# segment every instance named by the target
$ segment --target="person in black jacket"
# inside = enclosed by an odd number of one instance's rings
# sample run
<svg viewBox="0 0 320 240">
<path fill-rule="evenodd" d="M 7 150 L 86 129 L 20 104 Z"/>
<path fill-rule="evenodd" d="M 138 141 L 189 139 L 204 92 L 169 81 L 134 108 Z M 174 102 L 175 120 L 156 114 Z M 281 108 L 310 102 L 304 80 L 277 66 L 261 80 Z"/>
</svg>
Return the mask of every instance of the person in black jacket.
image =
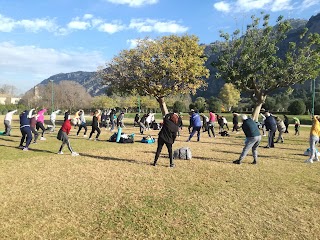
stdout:
<svg viewBox="0 0 320 240">
<path fill-rule="evenodd" d="M 238 132 L 239 126 L 238 113 L 234 112 L 233 113 L 233 127 L 232 132 L 236 131 L 237 132 Z"/>
<path fill-rule="evenodd" d="M 284 116 L 284 124 L 286 128 L 285 132 L 283 133 L 289 133 L 288 130 L 289 124 L 289 120 L 287 116 L 286 115 L 282 115 Z"/>
<path fill-rule="evenodd" d="M 97 134 L 95 138 L 95 141 L 99 141 L 99 139 L 98 139 L 101 132 L 99 125 L 99 120 L 101 116 L 101 111 L 99 110 L 95 110 L 93 117 L 91 127 L 92 125 L 92 129 L 89 136 L 89 140 L 91 140 L 92 135 L 97 131 Z"/>
<path fill-rule="evenodd" d="M 179 118 L 178 114 L 174 113 L 170 113 L 165 116 L 163 121 L 163 125 L 159 133 L 158 141 L 158 145 L 153 164 L 151 165 L 156 166 L 161 151 L 164 144 L 166 145 L 168 150 L 170 161 L 170 168 L 174 167 L 173 158 L 172 146 L 176 138 L 178 130 L 179 130 Z"/>
<path fill-rule="evenodd" d="M 266 110 L 264 113 L 265 117 L 266 117 L 265 122 L 265 126 L 267 131 L 269 132 L 268 137 L 268 145 L 264 148 L 274 148 L 274 141 L 275 133 L 277 130 L 277 124 L 275 118 L 271 115 L 269 111 Z"/>
<path fill-rule="evenodd" d="M 257 164 L 258 152 L 257 150 L 261 141 L 261 135 L 257 124 L 252 119 L 247 117 L 246 115 L 242 115 L 243 124 L 242 125 L 243 132 L 244 132 L 246 137 L 245 144 L 245 145 L 241 154 L 238 160 L 233 161 L 233 163 L 237 164 L 241 164 L 241 162 L 245 157 L 251 148 L 254 161 L 253 160 L 252 164 Z"/>
</svg>

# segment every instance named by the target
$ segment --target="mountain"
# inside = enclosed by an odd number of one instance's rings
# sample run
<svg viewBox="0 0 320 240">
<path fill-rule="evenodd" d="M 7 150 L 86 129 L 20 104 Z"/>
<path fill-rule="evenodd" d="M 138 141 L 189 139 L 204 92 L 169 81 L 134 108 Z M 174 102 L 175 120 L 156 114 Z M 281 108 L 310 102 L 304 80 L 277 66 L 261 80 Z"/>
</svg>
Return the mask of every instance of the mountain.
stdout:
<svg viewBox="0 0 320 240">
<path fill-rule="evenodd" d="M 47 79 L 43 80 L 39 85 L 45 85 L 52 81 L 57 84 L 58 83 L 62 81 L 74 81 L 80 84 L 86 88 L 88 93 L 92 96 L 97 96 L 101 95 L 105 93 L 107 88 L 107 85 L 103 85 L 100 78 L 98 77 L 96 72 L 92 72 L 76 71 L 78 72 L 64 73 L 60 73 L 52 76 Z"/>
</svg>

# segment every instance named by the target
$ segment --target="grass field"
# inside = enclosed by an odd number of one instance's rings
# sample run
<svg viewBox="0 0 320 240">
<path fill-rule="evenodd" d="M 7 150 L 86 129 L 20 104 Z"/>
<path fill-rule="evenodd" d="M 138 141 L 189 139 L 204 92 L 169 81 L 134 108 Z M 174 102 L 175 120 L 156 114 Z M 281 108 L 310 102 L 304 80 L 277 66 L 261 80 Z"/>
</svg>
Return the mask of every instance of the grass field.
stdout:
<svg viewBox="0 0 320 240">
<path fill-rule="evenodd" d="M 284 144 L 277 144 L 275 149 L 264 149 L 266 138 L 264 136 L 259 151 L 259 165 L 251 165 L 252 159 L 251 153 L 241 165 L 235 165 L 231 162 L 239 157 L 244 143 L 244 133 L 233 134 L 229 137 L 210 138 L 204 132 L 199 143 L 195 138 L 187 144 L 188 131 L 184 129 L 174 145 L 174 149 L 185 146 L 191 147 L 193 157 L 191 161 L 175 160 L 176 168 L 168 168 L 169 162 L 167 153 L 164 147 L 157 167 L 150 166 L 156 149 L 156 144 L 147 144 L 139 143 L 142 137 L 137 129 L 128 124 L 123 131 L 127 133 L 135 133 L 136 142 L 132 144 L 121 144 L 107 142 L 112 133 L 103 129 L 100 143 L 75 136 L 75 129 L 70 133 L 71 145 L 81 155 L 73 158 L 65 147 L 63 155 L 56 155 L 60 145 L 55 134 L 46 134 L 47 140 L 31 146 L 31 150 L 27 152 L 16 149 L 21 138 L 16 115 L 11 137 L 0 136 L 0 239 L 320 239 L 320 183 L 320 163 L 308 164 L 302 163 L 308 158 L 302 154 L 308 147 L 309 127 L 301 127 L 301 136 L 293 136 L 293 126 L 286 135 Z M 158 131 L 145 132 L 156 137 Z"/>
</svg>

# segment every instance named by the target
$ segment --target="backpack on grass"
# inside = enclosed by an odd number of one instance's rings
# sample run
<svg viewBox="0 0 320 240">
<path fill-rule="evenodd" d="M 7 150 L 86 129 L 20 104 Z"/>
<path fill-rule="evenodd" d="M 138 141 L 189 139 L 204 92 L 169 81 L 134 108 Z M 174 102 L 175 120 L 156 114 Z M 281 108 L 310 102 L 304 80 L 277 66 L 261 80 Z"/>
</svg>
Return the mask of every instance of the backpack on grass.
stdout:
<svg viewBox="0 0 320 240">
<path fill-rule="evenodd" d="M 176 159 L 191 160 L 192 156 L 191 149 L 188 147 L 183 147 L 178 149 L 173 152 L 173 157 Z"/>
</svg>

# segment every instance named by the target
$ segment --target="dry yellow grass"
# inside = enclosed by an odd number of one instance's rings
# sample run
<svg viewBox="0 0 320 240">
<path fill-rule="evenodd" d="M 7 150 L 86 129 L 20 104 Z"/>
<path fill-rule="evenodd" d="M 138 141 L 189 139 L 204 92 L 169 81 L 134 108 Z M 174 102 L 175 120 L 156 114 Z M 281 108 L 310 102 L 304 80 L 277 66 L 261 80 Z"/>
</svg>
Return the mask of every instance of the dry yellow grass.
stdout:
<svg viewBox="0 0 320 240">
<path fill-rule="evenodd" d="M 186 127 L 182 132 L 182 136 L 174 143 L 174 149 L 187 145 L 192 149 L 193 157 L 191 161 L 176 160 L 176 168 L 170 170 L 165 147 L 156 168 L 151 166 L 157 144 L 139 144 L 140 136 L 138 129 L 130 126 L 123 130 L 127 133 L 136 133 L 136 142 L 132 144 L 118 144 L 105 141 L 111 136 L 110 132 L 103 129 L 100 142 L 94 142 L 75 136 L 75 129 L 70 134 L 73 148 L 80 153 L 80 157 L 71 157 L 66 147 L 63 155 L 56 155 L 60 143 L 54 134 L 47 134 L 47 140 L 31 146 L 32 151 L 24 152 L 16 148 L 20 139 L 20 134 L 16 120 L 11 137 L 0 136 L 0 149 L 1 153 L 0 168 L 0 239 L 318 239 L 320 235 L 320 205 L 318 200 L 320 192 L 319 178 L 320 162 L 310 165 L 303 163 L 306 157 L 302 155 L 308 145 L 309 128 L 301 128 L 301 136 L 294 136 L 292 127 L 289 135 L 285 134 L 285 143 L 276 145 L 274 149 L 259 148 L 259 165 L 248 164 L 252 161 L 251 153 L 241 165 L 235 165 L 231 162 L 239 157 L 244 143 L 243 134 L 233 134 L 228 138 L 208 138 L 207 133 L 202 133 L 201 142 L 196 142 L 194 137 L 190 143 L 185 142 L 188 135 Z M 151 131 L 146 133 L 156 136 L 158 131 Z M 266 138 L 264 137 L 261 146 L 265 146 Z M 4 119 L 0 117 L 1 124 Z"/>
</svg>

